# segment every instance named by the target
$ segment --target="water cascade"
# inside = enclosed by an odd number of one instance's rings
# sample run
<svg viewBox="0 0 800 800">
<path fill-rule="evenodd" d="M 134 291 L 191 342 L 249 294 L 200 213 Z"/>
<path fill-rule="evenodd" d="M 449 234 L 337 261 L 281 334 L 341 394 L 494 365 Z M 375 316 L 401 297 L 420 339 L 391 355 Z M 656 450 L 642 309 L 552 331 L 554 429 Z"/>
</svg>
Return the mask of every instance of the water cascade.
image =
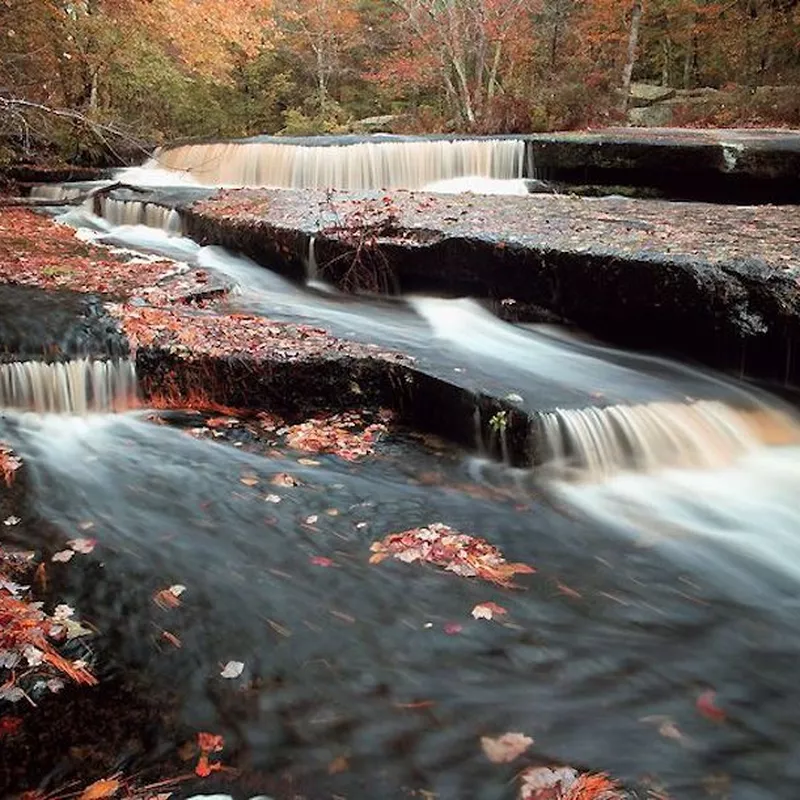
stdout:
<svg viewBox="0 0 800 800">
<path fill-rule="evenodd" d="M 112 361 L 85 359 L 77 359 L 66 362 L 48 363 L 37 361 L 13 362 L 0 364 L 0 408 L 10 408 L 45 413 L 66 413 L 83 415 L 92 412 L 122 411 L 137 406 L 137 380 L 134 362 L 128 360 Z"/>
<path fill-rule="evenodd" d="M 419 189 L 434 182 L 469 176 L 507 180 L 523 178 L 525 147 L 524 141 L 509 139 L 482 139 L 478 140 L 460 140 L 386 141 L 314 146 L 263 141 L 184 145 L 158 150 L 143 170 L 167 170 L 193 178 L 198 183 L 207 185 L 266 186 L 281 188 L 333 188 L 344 190 L 390 189 L 394 188 Z"/>
<path fill-rule="evenodd" d="M 124 201 L 106 197 L 97 198 L 99 216 L 116 226 L 126 226 L 141 225 L 162 230 L 176 236 L 182 232 L 182 225 L 180 215 L 177 210 L 156 204 L 138 201 Z"/>
<path fill-rule="evenodd" d="M 555 477 L 600 481 L 627 470 L 643 473 L 652 473 L 667 469 L 720 469 L 765 446 L 800 444 L 800 426 L 787 415 L 772 408 L 744 411 L 718 401 L 698 401 L 693 403 L 657 402 L 638 405 L 616 405 L 539 413 L 537 417 L 539 436 L 547 471 Z"/>
</svg>

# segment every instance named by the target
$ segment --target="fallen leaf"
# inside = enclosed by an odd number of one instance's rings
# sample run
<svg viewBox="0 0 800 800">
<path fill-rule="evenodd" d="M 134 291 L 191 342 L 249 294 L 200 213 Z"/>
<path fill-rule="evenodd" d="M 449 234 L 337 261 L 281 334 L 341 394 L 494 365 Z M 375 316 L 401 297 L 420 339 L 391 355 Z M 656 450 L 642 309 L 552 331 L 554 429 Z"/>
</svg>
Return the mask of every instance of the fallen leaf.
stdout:
<svg viewBox="0 0 800 800">
<path fill-rule="evenodd" d="M 304 466 L 315 467 L 320 466 L 321 462 L 312 459 L 306 458 L 299 458 L 298 463 Z"/>
<path fill-rule="evenodd" d="M 181 604 L 180 597 L 186 590 L 185 586 L 179 584 L 175 584 L 165 589 L 160 590 L 153 595 L 153 601 L 160 607 L 166 609 L 178 607 Z"/>
<path fill-rule="evenodd" d="M 724 710 L 717 706 L 716 701 L 716 692 L 710 689 L 701 693 L 696 701 L 696 710 L 708 719 L 715 722 L 724 722 L 727 716 Z"/>
<path fill-rule="evenodd" d="M 67 542 L 67 544 L 74 552 L 82 554 L 88 554 L 92 552 L 97 544 L 96 539 L 90 538 L 77 538 Z"/>
<path fill-rule="evenodd" d="M 330 567 L 334 565 L 334 562 L 329 558 L 321 556 L 313 556 L 310 560 L 311 564 L 317 566 L 326 567 Z"/>
<path fill-rule="evenodd" d="M 345 772 L 349 769 L 349 761 L 345 756 L 340 756 L 329 763 L 328 768 L 328 772 L 331 776 Z"/>
<path fill-rule="evenodd" d="M 446 623 L 443 628 L 444 632 L 448 635 L 455 635 L 461 633 L 463 629 L 462 625 L 455 623 Z"/>
<path fill-rule="evenodd" d="M 509 763 L 519 757 L 534 743 L 533 739 L 518 732 L 508 732 L 495 739 L 490 737 L 481 737 L 481 746 L 487 758 L 494 763 Z"/>
<path fill-rule="evenodd" d="M 491 620 L 496 616 L 502 616 L 507 614 L 507 610 L 493 602 L 489 601 L 476 605 L 472 610 L 472 616 L 476 619 L 482 619 Z"/>
<path fill-rule="evenodd" d="M 294 487 L 300 485 L 300 481 L 295 478 L 291 475 L 287 473 L 277 473 L 272 477 L 270 481 L 273 485 L 281 487 Z"/>
<path fill-rule="evenodd" d="M 305 523 L 309 525 L 315 525 L 318 521 L 318 515 L 310 515 L 305 519 Z"/>
<path fill-rule="evenodd" d="M 270 494 L 265 496 L 264 501 L 270 503 L 275 504 L 280 503 L 283 499 L 278 495 L 274 494 Z"/>
<path fill-rule="evenodd" d="M 18 731 L 22 724 L 22 718 L 8 715 L 0 717 L 0 737 L 14 734 Z"/>
<path fill-rule="evenodd" d="M 75 551 L 70 549 L 70 550 L 59 551 L 53 555 L 51 559 L 53 562 L 57 562 L 66 563 L 75 555 Z"/>
<path fill-rule="evenodd" d="M 376 564 L 390 557 L 409 563 L 417 561 L 428 563 L 463 577 L 476 577 L 506 587 L 513 587 L 512 579 L 515 574 L 533 573 L 535 569 L 525 564 L 507 562 L 498 549 L 484 540 L 474 536 L 462 533 L 442 523 L 432 523 L 425 527 L 411 529 L 387 535 L 383 540 L 372 543 L 370 563 Z"/>
<path fill-rule="evenodd" d="M 229 661 L 223 668 L 220 674 L 222 678 L 231 679 L 237 678 L 242 674 L 244 667 L 244 663 L 237 661 Z"/>
<path fill-rule="evenodd" d="M 245 486 L 252 487 L 258 484 L 260 480 L 256 476 L 252 475 L 247 475 L 240 478 L 240 482 Z"/>
<path fill-rule="evenodd" d="M 114 778 L 97 780 L 86 788 L 80 795 L 78 800 L 103 800 L 103 798 L 111 798 L 121 789 L 121 782 Z"/>
</svg>

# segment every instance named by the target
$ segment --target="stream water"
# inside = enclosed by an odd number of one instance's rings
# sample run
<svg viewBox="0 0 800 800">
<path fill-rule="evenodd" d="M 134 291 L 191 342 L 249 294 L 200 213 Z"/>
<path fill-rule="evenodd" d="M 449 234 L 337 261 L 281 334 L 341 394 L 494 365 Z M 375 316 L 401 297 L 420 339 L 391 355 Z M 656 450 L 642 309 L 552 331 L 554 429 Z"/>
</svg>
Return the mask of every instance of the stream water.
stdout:
<svg viewBox="0 0 800 800">
<path fill-rule="evenodd" d="M 91 524 L 95 552 L 54 571 L 54 589 L 100 632 L 96 641 L 104 682 L 133 681 L 162 714 L 158 722 L 116 734 L 140 743 L 122 755 L 120 765 L 137 770 L 156 764 L 201 729 L 225 735 L 224 760 L 241 771 L 235 779 L 211 784 L 237 796 L 399 798 L 433 792 L 440 798 L 511 798 L 519 764 L 570 764 L 581 769 L 610 772 L 642 798 L 675 798 L 794 799 L 800 770 L 800 688 L 795 678 L 800 649 L 800 428 L 791 409 L 751 387 L 686 365 L 503 322 L 472 302 L 426 298 L 395 300 L 341 297 L 332 290 L 294 285 L 235 254 L 181 238 L 174 218 L 151 228 L 73 208 L 60 218 L 94 241 L 172 257 L 217 273 L 236 285 L 230 301 L 237 310 L 321 325 L 337 334 L 409 351 L 423 368 L 471 387 L 519 394 L 522 406 L 536 413 L 552 449 L 549 463 L 535 470 L 518 470 L 405 433 L 391 435 L 371 458 L 352 464 L 328 455 L 302 464 L 302 454 L 281 448 L 258 449 L 236 428 L 218 441 L 192 438 L 181 425 L 148 412 L 57 414 L 8 409 L 0 415 L 0 437 L 20 451 L 31 476 L 23 523 L 10 532 L 21 544 L 50 553 Z M 537 567 L 514 591 L 399 562 L 368 565 L 370 543 L 389 533 L 439 521 L 488 539 L 511 560 Z M 524 762 L 494 765 L 482 755 L 479 738 L 523 730 L 536 741 Z M 53 784 L 75 768 L 67 759 L 46 770 L 36 755 L 12 769 L 16 751 L 0 754 L 0 775 L 13 776 L 0 792 L 43 777 Z M 153 593 L 175 583 L 187 586 L 181 608 L 164 611 L 152 602 Z M 509 610 L 504 622 L 472 619 L 472 607 L 490 599 Z M 697 699 L 711 689 L 726 718 L 722 723 L 699 713 Z M 229 682 L 218 675 L 229 659 L 245 663 L 241 678 Z M 278 473 L 291 473 L 300 485 L 276 489 L 270 481 Z M 39 407 L 18 387 L 16 405 L 46 411 L 57 401 Z M 180 649 L 166 642 L 163 631 L 179 638 Z"/>
</svg>

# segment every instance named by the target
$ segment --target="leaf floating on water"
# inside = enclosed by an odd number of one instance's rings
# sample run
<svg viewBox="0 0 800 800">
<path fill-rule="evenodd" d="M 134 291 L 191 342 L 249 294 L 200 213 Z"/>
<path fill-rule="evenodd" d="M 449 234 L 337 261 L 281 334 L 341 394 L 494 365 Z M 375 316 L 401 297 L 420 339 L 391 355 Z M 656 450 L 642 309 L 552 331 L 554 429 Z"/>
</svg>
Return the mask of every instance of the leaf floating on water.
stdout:
<svg viewBox="0 0 800 800">
<path fill-rule="evenodd" d="M 507 614 L 507 610 L 493 602 L 489 601 L 476 605 L 472 610 L 472 616 L 476 619 L 482 619 L 491 620 L 496 616 L 502 616 Z"/>
<path fill-rule="evenodd" d="M 255 486 L 259 483 L 259 479 L 254 475 L 245 475 L 240 478 L 240 483 L 246 486 L 251 487 Z"/>
<path fill-rule="evenodd" d="M 305 458 L 299 458 L 298 463 L 304 466 L 315 467 L 320 466 L 322 463 L 313 459 Z"/>
<path fill-rule="evenodd" d="M 74 550 L 69 549 L 69 550 L 60 551 L 54 554 L 51 559 L 54 563 L 55 562 L 65 563 L 72 559 L 75 554 Z"/>
<path fill-rule="evenodd" d="M 300 485 L 300 481 L 288 473 L 277 473 L 272 477 L 270 481 L 273 485 L 286 488 Z"/>
<path fill-rule="evenodd" d="M 237 678 L 242 674 L 244 667 L 244 663 L 237 661 L 229 661 L 225 665 L 220 673 L 221 677 L 228 679 L 233 679 Z"/>
<path fill-rule="evenodd" d="M 121 782 L 117 778 L 100 779 L 89 786 L 79 795 L 78 800 L 103 800 L 106 798 L 111 798 L 115 796 L 122 786 Z"/>
<path fill-rule="evenodd" d="M 310 515 L 305 519 L 305 523 L 308 525 L 315 525 L 318 521 L 318 515 Z"/>
<path fill-rule="evenodd" d="M 158 590 L 153 596 L 153 601 L 160 607 L 164 609 L 175 608 L 181 605 L 180 596 L 185 592 L 186 587 L 180 584 L 176 584 L 166 589 Z"/>
<path fill-rule="evenodd" d="M 481 738 L 481 746 L 487 758 L 494 763 L 510 763 L 524 753 L 535 742 L 532 738 L 518 732 L 508 732 L 495 739 L 487 736 Z"/>
<path fill-rule="evenodd" d="M 434 523 L 426 527 L 410 529 L 399 533 L 391 534 L 371 545 L 370 563 L 376 564 L 390 557 L 409 563 L 417 561 L 425 562 L 464 577 L 474 577 L 506 587 L 513 587 L 512 579 L 515 574 L 533 573 L 535 569 L 525 564 L 507 562 L 498 549 L 484 540 L 458 531 L 441 523 Z"/>
<path fill-rule="evenodd" d="M 696 707 L 699 713 L 708 719 L 715 722 L 722 722 L 726 720 L 727 716 L 724 710 L 719 707 L 716 703 L 716 692 L 710 689 L 701 693 L 696 701 Z"/>
<path fill-rule="evenodd" d="M 67 544 L 74 552 L 82 554 L 88 554 L 93 551 L 97 543 L 96 539 L 90 538 L 77 538 L 67 542 Z"/>
<path fill-rule="evenodd" d="M 592 774 L 588 773 L 581 774 L 569 767 L 532 767 L 523 771 L 520 776 L 521 782 L 518 800 L 627 800 L 628 796 L 616 783 L 603 773 Z"/>
<path fill-rule="evenodd" d="M 222 769 L 222 764 L 210 762 L 209 757 L 214 753 L 221 752 L 224 747 L 224 741 L 223 736 L 200 731 L 197 735 L 197 744 L 200 751 L 198 762 L 195 768 L 195 773 L 201 777 L 207 777 L 213 772 Z"/>
<path fill-rule="evenodd" d="M 265 496 L 264 501 L 270 503 L 275 504 L 279 503 L 283 500 L 279 495 L 275 494 L 270 494 Z"/>
<path fill-rule="evenodd" d="M 463 629 L 463 626 L 457 623 L 446 623 L 443 628 L 444 632 L 448 635 L 456 635 L 461 633 Z"/>
<path fill-rule="evenodd" d="M 89 530 L 93 528 L 95 523 L 91 521 L 83 521 L 78 524 L 79 529 L 84 531 Z"/>
<path fill-rule="evenodd" d="M 326 567 L 330 567 L 334 566 L 334 562 L 329 558 L 321 556 L 313 556 L 310 560 L 311 564 L 317 566 Z"/>
</svg>

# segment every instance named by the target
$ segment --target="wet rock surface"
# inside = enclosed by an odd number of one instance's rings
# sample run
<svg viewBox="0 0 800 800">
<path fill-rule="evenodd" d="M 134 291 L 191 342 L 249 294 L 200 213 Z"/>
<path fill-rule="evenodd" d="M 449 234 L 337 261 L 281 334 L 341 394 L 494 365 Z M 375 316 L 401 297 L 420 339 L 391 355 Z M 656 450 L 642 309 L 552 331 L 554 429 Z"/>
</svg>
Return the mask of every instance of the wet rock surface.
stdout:
<svg viewBox="0 0 800 800">
<path fill-rule="evenodd" d="M 527 197 L 445 197 L 408 192 L 362 195 L 259 190 L 226 190 L 185 210 L 185 228 L 196 240 L 236 247 L 267 266 L 294 277 L 301 273 L 310 235 L 316 235 L 315 249 L 322 273 L 334 282 L 345 283 L 360 244 L 362 258 L 376 271 L 385 271 L 402 291 L 434 291 L 511 299 L 537 305 L 603 338 L 622 344 L 684 354 L 715 366 L 778 382 L 792 382 L 800 377 L 795 344 L 800 332 L 800 296 L 796 282 L 800 271 L 800 214 L 796 207 L 724 207 L 609 198 L 595 200 L 539 195 Z"/>
</svg>

